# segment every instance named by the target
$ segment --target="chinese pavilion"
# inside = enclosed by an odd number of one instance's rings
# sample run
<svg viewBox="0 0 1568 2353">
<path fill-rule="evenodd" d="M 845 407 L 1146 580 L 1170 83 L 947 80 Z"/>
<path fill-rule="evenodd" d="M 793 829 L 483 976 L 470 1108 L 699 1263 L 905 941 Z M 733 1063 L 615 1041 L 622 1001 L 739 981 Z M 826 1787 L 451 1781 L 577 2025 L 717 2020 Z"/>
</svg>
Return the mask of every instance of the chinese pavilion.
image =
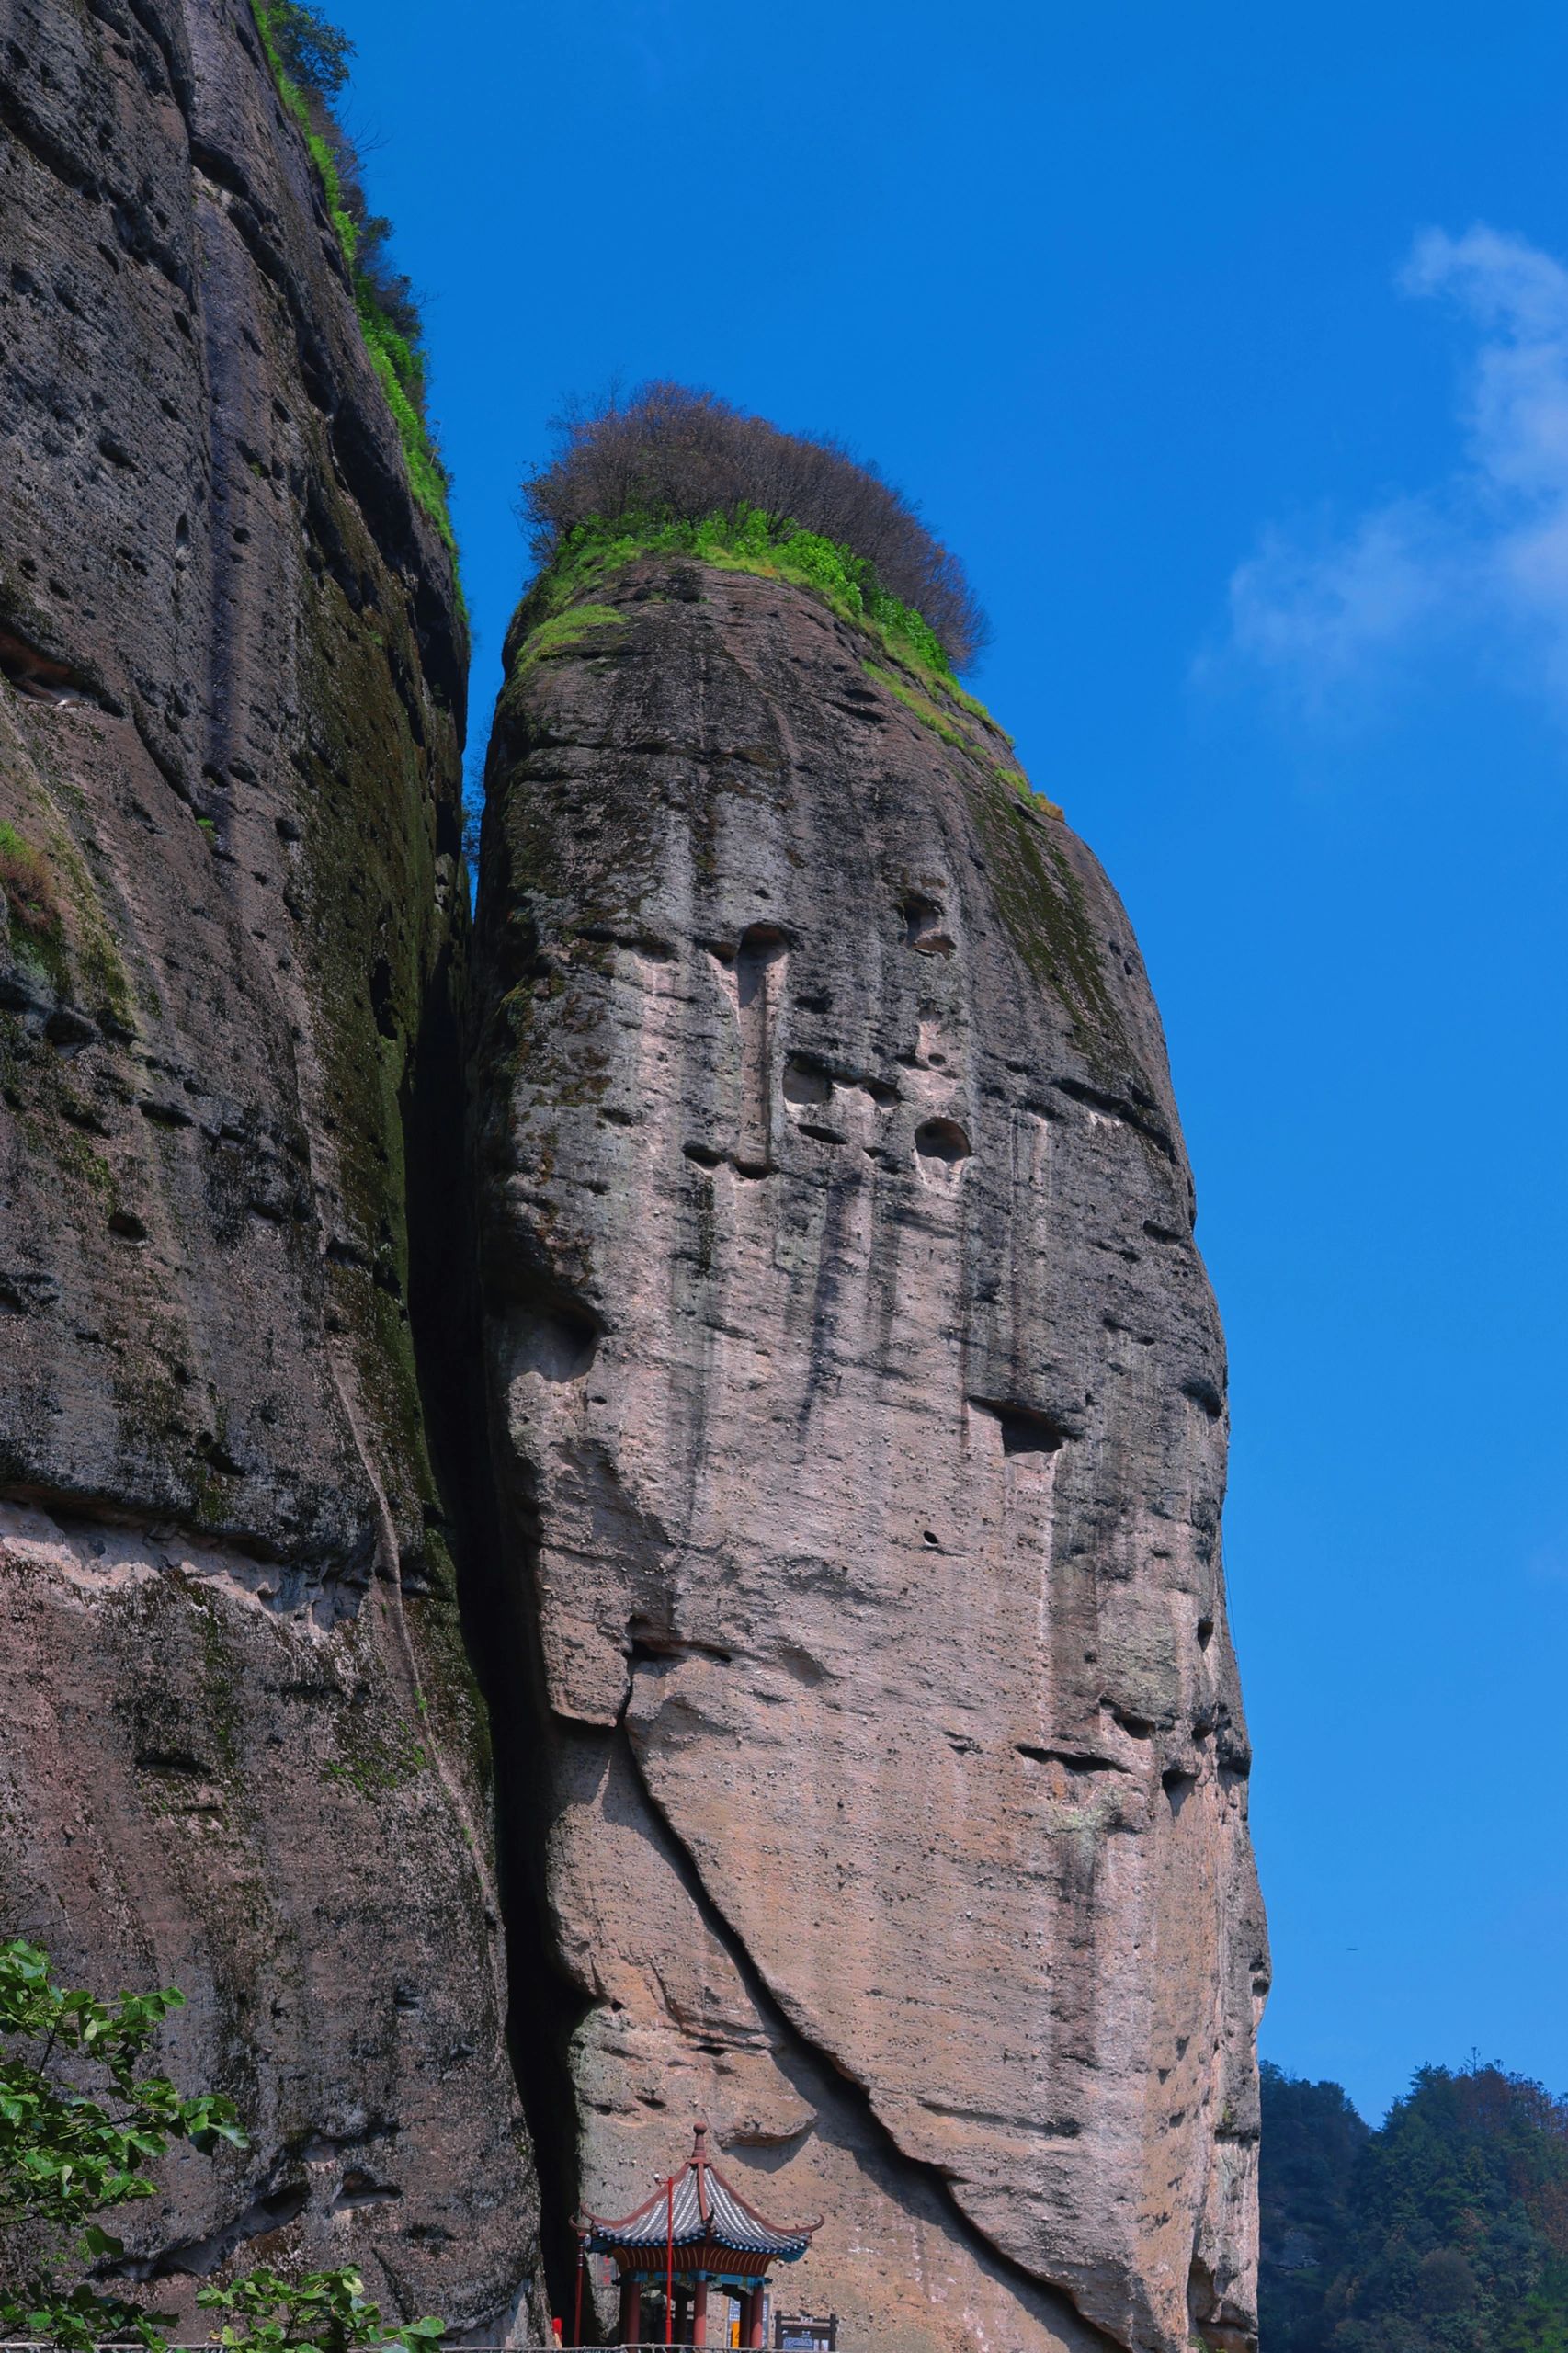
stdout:
<svg viewBox="0 0 1568 2353">
<path fill-rule="evenodd" d="M 663 2341 L 701 2347 L 707 2343 L 708 2293 L 710 2284 L 740 2298 L 739 2343 L 744 2349 L 763 2346 L 765 2281 L 773 2261 L 794 2262 L 804 2254 L 822 2220 L 790 2230 L 771 2225 L 722 2176 L 708 2157 L 706 2124 L 696 2126 L 693 2152 L 687 2162 L 631 2214 L 616 2221 L 586 2213 L 577 2224 L 584 2253 L 611 2257 L 620 2283 L 619 2343 L 643 2344 L 643 2289 L 664 2290 Z M 687 2304 L 676 2327 L 676 2301 Z"/>
</svg>

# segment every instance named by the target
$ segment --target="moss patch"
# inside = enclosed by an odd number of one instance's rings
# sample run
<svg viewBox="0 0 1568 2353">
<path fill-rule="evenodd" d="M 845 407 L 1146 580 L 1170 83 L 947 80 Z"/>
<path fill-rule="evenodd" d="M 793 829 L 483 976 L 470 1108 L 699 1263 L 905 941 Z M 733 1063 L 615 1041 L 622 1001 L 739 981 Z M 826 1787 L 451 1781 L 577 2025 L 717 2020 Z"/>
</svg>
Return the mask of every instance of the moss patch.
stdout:
<svg viewBox="0 0 1568 2353">
<path fill-rule="evenodd" d="M 369 1798 L 398 1790 L 428 1770 L 430 1758 L 421 1724 L 394 1717 L 372 1726 L 357 1727 L 352 1717 L 345 1714 L 336 1726 L 339 1735 L 354 1731 L 353 1754 L 324 1766 L 322 1776 L 324 1780 L 343 1782 Z"/>
<path fill-rule="evenodd" d="M 533 625 L 578 598 L 625 565 L 649 553 L 687 553 L 719 569 L 744 571 L 810 589 L 846 620 L 869 631 L 895 658 L 956 689 L 956 682 L 940 642 L 922 615 L 881 589 L 873 566 L 846 545 L 744 506 L 697 520 L 638 515 L 590 519 L 571 531 L 523 604 L 524 626 Z"/>
<path fill-rule="evenodd" d="M 589 604 L 572 607 L 540 622 L 526 638 L 514 668 L 514 675 L 522 668 L 574 645 L 595 631 L 609 626 L 625 627 L 626 614 L 608 606 Z"/>
<path fill-rule="evenodd" d="M 1106 981 L 1099 948 L 1079 879 L 1061 841 L 1051 839 L 1006 772 L 995 771 L 977 796 L 976 806 L 990 863 L 992 886 L 998 911 L 1025 963 L 1039 981 L 1051 989 L 1069 1015 L 1080 1050 L 1099 1080 L 1113 1092 L 1124 1087 L 1130 1074 L 1142 1079 L 1140 1064 Z"/>
<path fill-rule="evenodd" d="M 0 890 L 7 911 L 11 946 L 19 961 L 38 973 L 59 997 L 68 994 L 69 964 L 57 880 L 45 856 L 11 824 L 0 821 Z"/>
</svg>

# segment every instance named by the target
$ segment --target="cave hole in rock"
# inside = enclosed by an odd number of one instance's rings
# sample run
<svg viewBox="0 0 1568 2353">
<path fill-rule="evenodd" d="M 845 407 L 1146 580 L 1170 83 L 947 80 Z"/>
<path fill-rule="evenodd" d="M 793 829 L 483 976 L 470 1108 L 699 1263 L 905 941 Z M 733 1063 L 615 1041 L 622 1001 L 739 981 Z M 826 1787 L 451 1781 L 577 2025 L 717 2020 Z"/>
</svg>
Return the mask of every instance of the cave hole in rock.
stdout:
<svg viewBox="0 0 1568 2353">
<path fill-rule="evenodd" d="M 826 1066 L 809 1055 L 796 1053 L 790 1055 L 786 1065 L 782 1084 L 785 1101 L 793 1106 L 825 1106 L 831 1102 L 834 1095 L 834 1080 Z"/>
<path fill-rule="evenodd" d="M 633 1618 L 627 1629 L 627 1654 L 631 1664 L 676 1663 L 691 1658 L 705 1658 L 723 1666 L 733 1663 L 733 1653 L 719 1643 L 694 1636 L 683 1636 L 671 1629 L 642 1618 Z"/>
<path fill-rule="evenodd" d="M 1049 1409 L 1014 1402 L 971 1397 L 971 1408 L 994 1419 L 1000 1427 L 1004 1455 L 1055 1454 L 1065 1442 L 1081 1435 L 1081 1431 Z"/>
<path fill-rule="evenodd" d="M 1183 1807 L 1197 1784 L 1197 1774 L 1188 1768 L 1175 1767 L 1165 1769 L 1161 1776 L 1162 1786 L 1168 1799 L 1173 1817 L 1179 1816 Z"/>
<path fill-rule="evenodd" d="M 1205 1616 L 1199 1620 L 1196 1631 L 1197 1638 L 1199 1647 L 1206 1650 L 1211 1642 L 1215 1629 L 1213 1619 Z"/>
<path fill-rule="evenodd" d="M 296 2184 L 266 2188 L 233 2221 L 205 2238 L 177 2242 L 150 2260 L 122 2259 L 112 2275 L 138 2281 L 163 2279 L 178 2276 L 207 2277 L 218 2269 L 243 2244 L 286 2227 L 301 2214 L 310 2200 L 307 2187 Z"/>
<path fill-rule="evenodd" d="M 1120 1771 L 1124 1769 L 1117 1761 L 1093 1753 L 1021 1742 L 1015 1745 L 1016 1753 L 1027 1761 L 1044 1764 L 1056 1762 L 1068 1771 L 1080 1774 L 1096 1774 Z"/>
<path fill-rule="evenodd" d="M 904 918 L 906 945 L 924 954 L 951 955 L 955 949 L 954 938 L 945 925 L 942 907 L 936 900 L 915 893 L 903 901 L 901 911 Z"/>
<path fill-rule="evenodd" d="M 52 704 L 84 699 L 84 682 L 70 666 L 51 657 L 11 632 L 0 629 L 0 676 L 28 699 Z"/>
<path fill-rule="evenodd" d="M 1223 1400 L 1218 1388 L 1207 1379 L 1194 1378 L 1181 1383 L 1182 1393 L 1199 1407 L 1210 1421 L 1217 1421 L 1223 1412 Z"/>
<path fill-rule="evenodd" d="M 915 1147 L 921 1162 L 931 1170 L 950 1177 L 973 1151 L 967 1132 L 958 1121 L 947 1117 L 938 1117 L 926 1120 L 915 1131 Z"/>
<path fill-rule="evenodd" d="M 734 959 L 738 1002 L 744 1011 L 767 993 L 768 971 L 786 956 L 788 944 L 785 933 L 777 926 L 751 925 L 741 934 Z"/>
<path fill-rule="evenodd" d="M 333 2212 L 349 2212 L 369 2206 L 393 2202 L 402 2200 L 403 2190 L 398 2185 L 381 2182 L 361 2168 L 352 2168 L 345 2174 L 339 2190 L 333 2202 Z"/>
<path fill-rule="evenodd" d="M 601 1335 L 598 1324 L 585 1311 L 558 1304 L 535 1311 L 519 1333 L 514 1362 L 517 1372 L 535 1372 L 551 1383 L 565 1383 L 583 1379 L 592 1368 Z"/>
<path fill-rule="evenodd" d="M 369 980 L 369 1000 L 377 1031 L 383 1039 L 393 1040 L 399 1034 L 394 1007 L 393 976 L 390 961 L 384 954 L 376 960 Z"/>
</svg>

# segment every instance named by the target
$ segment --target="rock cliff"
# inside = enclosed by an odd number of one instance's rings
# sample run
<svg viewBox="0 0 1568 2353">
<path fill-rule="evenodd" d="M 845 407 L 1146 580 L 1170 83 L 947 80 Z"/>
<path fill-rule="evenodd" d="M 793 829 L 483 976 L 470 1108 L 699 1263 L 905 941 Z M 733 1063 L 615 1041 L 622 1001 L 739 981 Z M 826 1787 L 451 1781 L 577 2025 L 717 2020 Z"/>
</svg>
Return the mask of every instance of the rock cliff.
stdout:
<svg viewBox="0 0 1568 2353">
<path fill-rule="evenodd" d="M 77 1982 L 181 1984 L 189 1997 L 171 2054 L 183 2081 L 231 2091 L 253 2136 L 246 2156 L 174 2166 L 166 2195 L 131 2216 L 132 2272 L 184 2313 L 197 2280 L 227 2258 L 353 2261 L 395 2311 L 438 2310 L 493 2342 L 515 2322 L 534 2260 L 535 2195 L 506 2051 L 483 1725 L 461 1646 L 445 1512 L 431 1469 L 409 1314 L 434 1286 L 459 1179 L 454 969 L 462 953 L 459 779 L 466 650 L 447 549 L 414 498 L 313 168 L 278 97 L 245 0 L 0 0 L 0 1653 L 8 1703 L 0 1759 L 0 1931 L 32 1934 Z"/>
<path fill-rule="evenodd" d="M 533 1827 L 557 2095 L 576 2102 L 579 2163 L 557 2189 L 611 2213 L 637 2203 L 699 2111 L 769 2212 L 828 2221 L 782 2296 L 838 2310 L 855 2346 L 1175 2348 L 1252 2334 L 1256 2017 L 1267 1967 L 1246 1826 L 1247 1747 L 1225 1617 L 1220 1552 L 1226 1373 L 1156 1015 L 1125 915 L 1090 853 L 1016 774 L 1006 737 L 800 588 L 733 570 L 648 556 L 540 629 L 515 628 L 491 757 L 482 885 L 474 1095 L 487 1376 L 503 1524 L 493 1622 L 510 1606 L 514 1655 L 496 1674 L 545 1724 L 550 1773 Z"/>
</svg>

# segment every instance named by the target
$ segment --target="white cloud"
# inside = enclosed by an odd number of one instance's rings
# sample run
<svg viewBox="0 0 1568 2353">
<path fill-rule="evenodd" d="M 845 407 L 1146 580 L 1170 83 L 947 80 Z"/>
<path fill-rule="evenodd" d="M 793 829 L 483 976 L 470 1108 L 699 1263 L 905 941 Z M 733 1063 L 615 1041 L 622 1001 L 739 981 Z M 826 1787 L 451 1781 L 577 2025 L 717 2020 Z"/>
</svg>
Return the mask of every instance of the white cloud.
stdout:
<svg viewBox="0 0 1568 2353">
<path fill-rule="evenodd" d="M 1453 303 L 1477 337 L 1463 409 L 1464 458 L 1449 475 L 1420 493 L 1374 507 L 1346 531 L 1310 543 L 1273 530 L 1230 580 L 1230 653 L 1312 702 L 1439 649 L 1506 654 L 1527 679 L 1568 708 L 1568 268 L 1527 242 L 1479 225 L 1457 239 L 1434 230 L 1419 237 L 1399 282 L 1407 293 Z"/>
</svg>

